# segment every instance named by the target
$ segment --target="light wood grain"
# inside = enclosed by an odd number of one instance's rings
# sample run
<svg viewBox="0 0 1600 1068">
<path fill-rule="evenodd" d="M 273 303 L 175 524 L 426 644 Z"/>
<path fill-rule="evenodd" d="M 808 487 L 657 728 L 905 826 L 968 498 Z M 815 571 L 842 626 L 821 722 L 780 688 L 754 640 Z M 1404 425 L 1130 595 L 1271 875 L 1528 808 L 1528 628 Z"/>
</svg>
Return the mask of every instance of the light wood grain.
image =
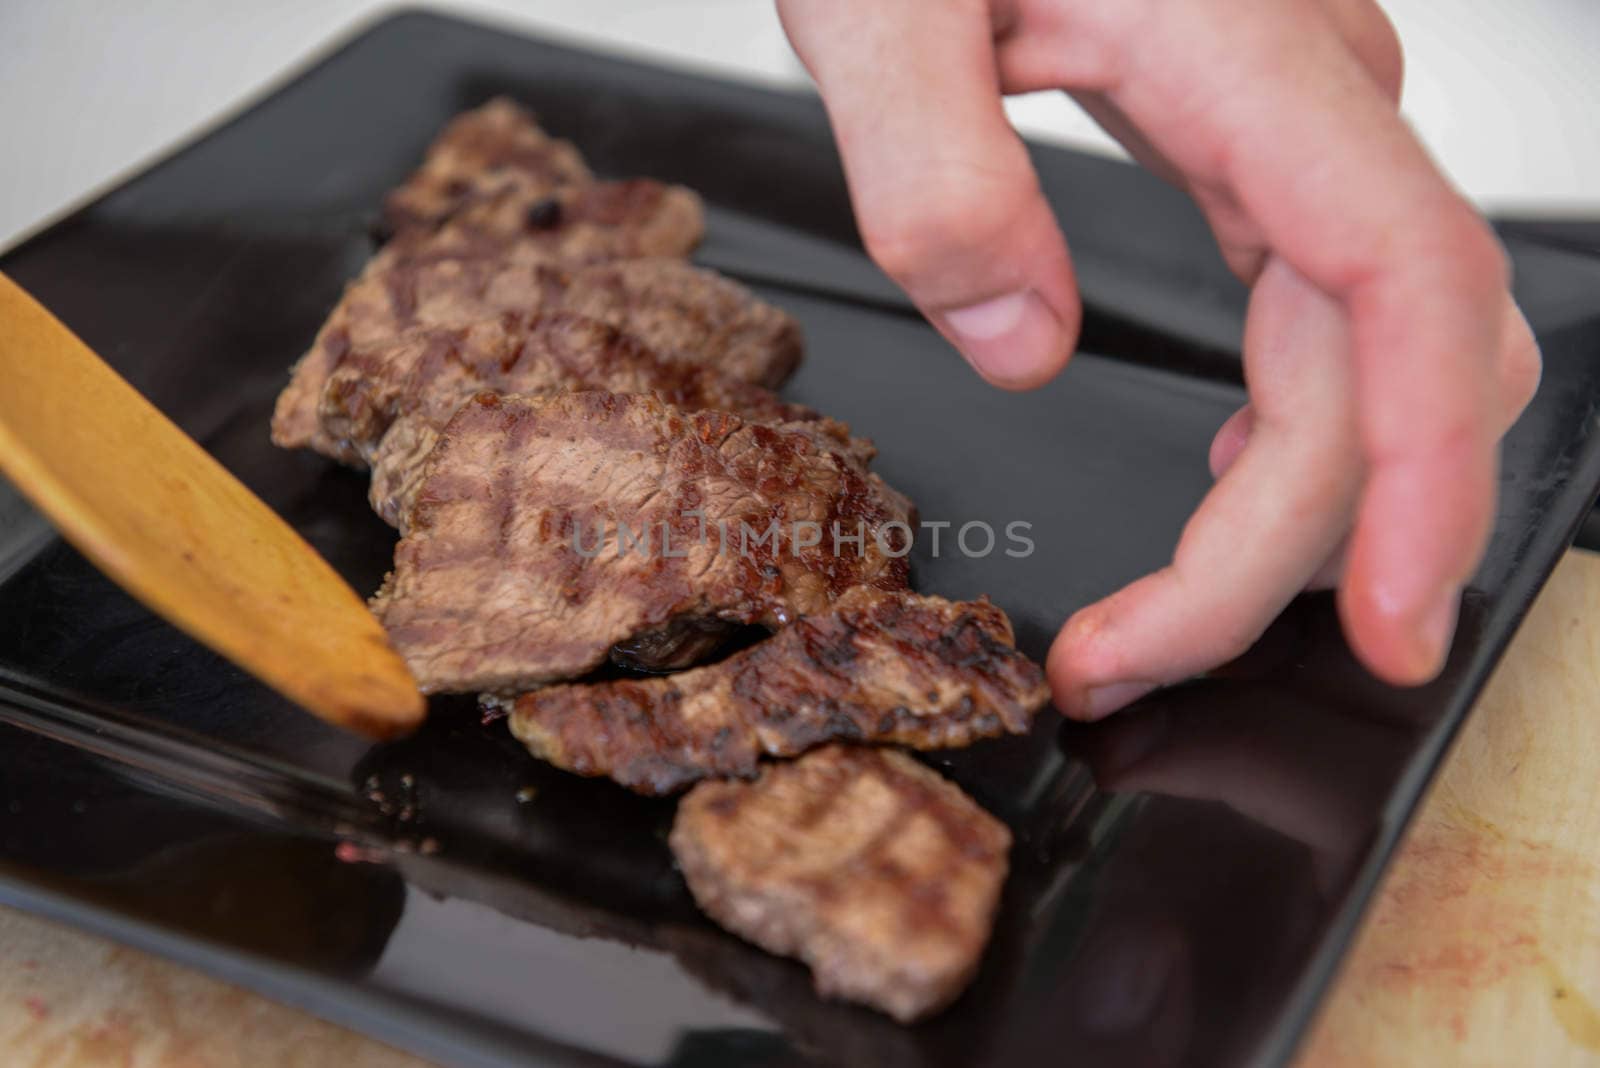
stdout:
<svg viewBox="0 0 1600 1068">
<path fill-rule="evenodd" d="M 0 907 L 0 1063 L 7 1068 L 426 1068 L 428 1063 L 246 991 L 154 957 Z"/>
<path fill-rule="evenodd" d="M 1575 551 L 1562 562 L 1509 651 L 1437 779 L 1300 1059 L 1300 1068 L 1382 1065 L 1600 1066 L 1600 740 L 1600 556 Z"/>
<path fill-rule="evenodd" d="M 426 706 L 408 670 L 359 596 L 277 515 L 145 399 L 23 290 L 0 274 L 0 470 L 97 566 L 153 610 L 303 706 L 336 724 L 379 738 L 405 733 L 421 722 Z"/>
<path fill-rule="evenodd" d="M 1600 763 L 1600 556 L 1574 552 L 1563 561 L 1491 683 L 1408 838 L 1296 1068 L 1477 1065 L 1590 1066 L 1600 1060 L 1600 801 L 1593 789 Z M 25 1068 L 227 1068 L 280 1064 L 294 1068 L 423 1068 L 416 1059 L 183 968 L 0 907 L 0 1050 Z"/>
</svg>

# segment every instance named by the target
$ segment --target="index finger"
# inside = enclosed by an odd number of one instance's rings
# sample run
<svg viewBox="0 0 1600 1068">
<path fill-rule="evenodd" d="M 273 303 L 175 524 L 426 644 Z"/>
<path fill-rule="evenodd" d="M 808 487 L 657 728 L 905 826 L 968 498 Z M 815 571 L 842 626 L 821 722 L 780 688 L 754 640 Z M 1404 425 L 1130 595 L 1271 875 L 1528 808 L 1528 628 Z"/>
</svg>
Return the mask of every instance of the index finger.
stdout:
<svg viewBox="0 0 1600 1068">
<path fill-rule="evenodd" d="M 779 13 L 797 52 L 817 80 L 841 153 L 853 205 L 867 251 L 987 380 L 1010 389 L 1035 387 L 1058 373 L 1071 354 L 1079 324 L 1078 296 L 1067 248 L 1024 145 L 1007 119 L 1000 98 L 990 14 L 982 3 L 924 3 L 919 0 L 877 0 L 865 4 L 780 0 Z"/>
</svg>

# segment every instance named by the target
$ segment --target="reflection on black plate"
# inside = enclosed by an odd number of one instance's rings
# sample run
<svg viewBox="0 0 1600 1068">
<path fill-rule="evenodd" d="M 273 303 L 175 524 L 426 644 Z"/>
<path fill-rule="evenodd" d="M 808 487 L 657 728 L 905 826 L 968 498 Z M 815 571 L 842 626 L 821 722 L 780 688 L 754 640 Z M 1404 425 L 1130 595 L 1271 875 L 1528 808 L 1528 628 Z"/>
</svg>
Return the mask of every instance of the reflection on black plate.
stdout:
<svg viewBox="0 0 1600 1068">
<path fill-rule="evenodd" d="M 1594 408 L 1600 393 L 1600 265 L 1564 250 L 1514 243 L 1519 292 L 1546 349 L 1546 384 L 1507 444 L 1498 530 L 1443 678 L 1420 691 L 1396 692 L 1369 681 L 1345 652 L 1327 599 L 1305 598 L 1240 664 L 1093 728 L 1042 717 L 1034 734 L 932 758 L 1018 833 L 997 936 L 974 988 L 945 1015 L 913 1029 L 812 996 L 804 970 L 725 936 L 694 910 L 664 847 L 671 807 L 537 765 L 467 701 L 441 701 L 418 737 L 376 748 L 307 717 L 129 602 L 0 488 L 0 897 L 174 956 L 453 1064 L 1006 1064 L 1073 1057 L 1098 1064 L 1225 1064 L 1282 1059 L 1301 1030 L 1434 763 L 1600 484 Z M 1242 303 L 1198 220 L 1179 195 L 1120 165 L 1042 149 L 1036 155 L 1079 262 L 1090 313 L 1083 355 L 1056 384 L 1024 397 L 984 389 L 859 254 L 825 120 L 815 102 L 631 66 L 422 14 L 385 21 L 245 115 L 0 259 L 0 263 L 302 531 L 361 590 L 377 587 L 393 536 L 366 508 L 362 477 L 267 445 L 267 416 L 287 369 L 368 250 L 365 225 L 447 116 L 502 91 L 527 102 L 607 174 L 648 174 L 693 185 L 710 203 L 709 240 L 698 259 L 741 277 L 803 320 L 811 356 L 789 392 L 876 437 L 882 473 L 936 521 L 1030 522 L 1038 550 L 1026 560 L 918 552 L 918 586 L 954 598 L 987 592 L 1014 616 L 1022 647 L 1038 657 L 1066 613 L 1164 561 L 1188 512 L 1207 488 L 1206 442 L 1241 398 L 1232 348 Z"/>
</svg>

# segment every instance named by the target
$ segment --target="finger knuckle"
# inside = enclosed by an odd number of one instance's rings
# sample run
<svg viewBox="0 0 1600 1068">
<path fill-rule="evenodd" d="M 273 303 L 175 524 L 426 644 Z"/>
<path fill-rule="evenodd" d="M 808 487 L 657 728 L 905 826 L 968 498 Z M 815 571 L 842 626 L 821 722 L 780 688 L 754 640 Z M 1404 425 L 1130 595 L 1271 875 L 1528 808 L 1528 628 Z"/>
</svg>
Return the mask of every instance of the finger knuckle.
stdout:
<svg viewBox="0 0 1600 1068">
<path fill-rule="evenodd" d="M 1400 41 L 1389 19 L 1375 0 L 1309 0 L 1310 6 L 1319 8 L 1332 23 L 1340 38 L 1391 102 L 1398 105 L 1404 73 L 1404 61 Z"/>
<path fill-rule="evenodd" d="M 1459 195 L 1448 195 L 1418 207 L 1401 241 L 1397 241 L 1388 254 L 1406 271 L 1427 280 L 1427 284 L 1461 299 L 1462 305 L 1477 308 L 1486 328 L 1498 323 L 1498 312 L 1509 290 L 1510 278 L 1509 260 L 1491 229 L 1479 213 Z"/>
<path fill-rule="evenodd" d="M 914 197 L 890 198 L 866 208 L 861 215 L 862 239 L 871 258 L 889 275 L 902 283 L 913 281 L 926 272 L 947 267 L 952 261 L 982 259 L 989 250 L 1003 242 L 1027 199 L 1037 195 L 1036 188 L 1025 181 L 959 171 L 954 174 L 921 182 Z"/>
<path fill-rule="evenodd" d="M 1542 356 L 1536 341 L 1525 323 L 1517 322 L 1505 354 L 1502 381 L 1502 389 L 1513 419 L 1529 404 L 1537 391 L 1542 375 Z M 1520 318 L 1520 313 L 1512 312 Z"/>
<path fill-rule="evenodd" d="M 1542 364 L 1537 355 L 1537 350 L 1532 350 L 1533 358 L 1515 363 L 1509 373 L 1509 380 L 1505 388 L 1512 422 L 1526 409 L 1536 394 L 1542 378 Z"/>
<path fill-rule="evenodd" d="M 902 283 L 916 274 L 923 264 L 939 254 L 936 240 L 932 231 L 936 224 L 932 218 L 918 222 L 898 217 L 877 223 L 869 215 L 862 218 L 862 238 L 869 255 L 886 274 Z"/>
<path fill-rule="evenodd" d="M 1403 87 L 1405 68 L 1404 53 L 1400 39 L 1390 20 L 1376 3 L 1363 3 L 1364 12 L 1359 48 L 1364 62 L 1381 88 L 1390 99 L 1398 103 Z"/>
<path fill-rule="evenodd" d="M 1445 219 L 1441 227 L 1440 250 L 1445 264 L 1467 290 L 1486 299 L 1501 300 L 1510 283 L 1509 263 L 1502 247 L 1485 221 L 1474 209 L 1462 201 Z"/>
</svg>

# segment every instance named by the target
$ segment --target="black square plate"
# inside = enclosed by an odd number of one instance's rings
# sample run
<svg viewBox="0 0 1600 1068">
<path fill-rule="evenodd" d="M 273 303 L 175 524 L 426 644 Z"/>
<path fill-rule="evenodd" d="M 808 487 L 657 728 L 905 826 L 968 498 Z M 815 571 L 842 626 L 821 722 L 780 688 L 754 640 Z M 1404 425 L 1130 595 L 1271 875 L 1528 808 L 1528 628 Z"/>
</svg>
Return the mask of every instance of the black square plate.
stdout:
<svg viewBox="0 0 1600 1068">
<path fill-rule="evenodd" d="M 1498 528 L 1442 679 L 1409 693 L 1374 685 L 1346 654 L 1327 598 L 1303 598 L 1243 662 L 1091 730 L 1042 716 L 1034 734 L 934 760 L 1017 831 L 1018 847 L 994 943 L 973 989 L 947 1014 L 913 1029 L 812 995 L 805 972 L 720 932 L 693 909 L 662 841 L 672 808 L 539 766 L 465 701 L 439 701 L 420 736 L 378 747 L 325 728 L 148 614 L 95 572 L 14 496 L 0 497 L 0 898 L 193 964 L 450 1064 L 572 1064 L 1225 1064 L 1280 1061 L 1293 1049 L 1433 768 L 1600 484 L 1595 405 L 1600 395 L 1600 264 L 1566 251 L 1515 242 L 1518 288 L 1548 359 L 1544 388 L 1506 445 Z M 648 174 L 693 185 L 711 206 L 703 261 L 740 277 L 802 318 L 812 354 L 788 394 L 847 420 L 881 444 L 880 470 L 933 520 L 1031 523 L 1037 551 L 1025 559 L 918 551 L 919 587 L 955 597 L 988 592 L 1014 616 L 1024 648 L 1038 656 L 1068 612 L 1163 562 L 1207 482 L 1206 442 L 1241 397 L 1234 351 L 1243 301 L 1183 198 L 1129 167 L 1040 148 L 1035 156 L 1077 255 L 1089 308 L 1086 351 L 1056 384 L 1022 397 L 983 388 L 860 254 L 826 121 L 816 101 L 606 59 L 432 15 L 407 13 L 377 24 L 246 113 L 0 258 L 0 263 L 303 532 L 359 589 L 373 590 L 388 563 L 393 536 L 365 507 L 363 479 L 314 457 L 270 448 L 267 418 L 287 368 L 370 249 L 365 230 L 377 204 L 448 116 L 500 92 L 522 99 L 609 175 Z"/>
</svg>

